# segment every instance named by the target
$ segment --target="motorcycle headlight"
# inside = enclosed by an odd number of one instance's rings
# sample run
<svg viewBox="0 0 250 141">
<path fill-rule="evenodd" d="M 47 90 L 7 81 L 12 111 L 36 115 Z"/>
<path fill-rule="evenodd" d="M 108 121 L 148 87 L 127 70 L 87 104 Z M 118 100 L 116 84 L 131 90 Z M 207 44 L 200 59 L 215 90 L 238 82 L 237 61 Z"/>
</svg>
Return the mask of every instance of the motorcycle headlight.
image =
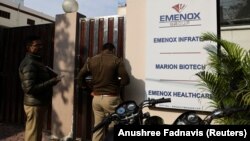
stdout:
<svg viewBox="0 0 250 141">
<path fill-rule="evenodd" d="M 177 118 L 173 124 L 176 125 L 198 125 L 200 124 L 202 120 L 196 113 L 197 112 L 192 111 L 188 111 L 188 112 L 183 113 Z"/>
<path fill-rule="evenodd" d="M 198 116 L 195 114 L 189 114 L 187 117 L 187 122 L 188 120 L 189 124 L 199 124 L 199 120 L 200 121 Z"/>
</svg>

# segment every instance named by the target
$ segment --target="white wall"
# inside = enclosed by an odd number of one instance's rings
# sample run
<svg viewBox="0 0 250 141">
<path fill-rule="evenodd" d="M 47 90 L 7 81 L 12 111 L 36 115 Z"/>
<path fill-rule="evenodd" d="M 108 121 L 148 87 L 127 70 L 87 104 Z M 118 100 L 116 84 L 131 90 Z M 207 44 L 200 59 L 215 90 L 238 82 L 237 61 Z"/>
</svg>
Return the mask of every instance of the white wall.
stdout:
<svg viewBox="0 0 250 141">
<path fill-rule="evenodd" d="M 122 16 L 126 15 L 126 7 L 125 6 L 123 7 L 118 7 L 117 10 L 117 15 Z"/>
<path fill-rule="evenodd" d="M 137 103 L 143 101 L 146 95 L 145 88 L 145 70 L 146 34 L 146 0 L 127 0 L 126 15 L 126 41 L 125 56 L 128 61 L 127 66 L 131 74 L 131 85 L 127 86 L 125 91 L 126 95 L 125 99 L 132 99 L 137 101 Z M 233 29 L 231 28 L 223 28 L 221 33 L 221 37 L 239 44 L 240 45 L 245 48 L 250 49 L 249 44 L 250 46 L 249 34 L 250 36 L 250 30 L 249 26 L 247 27 L 238 27 Z M 170 124 L 184 111 L 180 110 L 170 109 L 162 109 L 152 110 L 146 109 L 146 111 L 150 111 L 151 115 L 159 115 L 164 118 L 166 124 Z M 203 112 L 199 112 L 200 116 L 204 117 L 207 113 Z"/>
<path fill-rule="evenodd" d="M 146 14 L 146 8 L 145 10 L 146 5 L 145 0 L 127 0 L 126 21 L 126 40 L 125 57 L 128 61 L 127 65 L 127 69 L 128 67 L 131 74 L 131 81 L 130 85 L 126 87 L 126 91 L 125 99 L 132 99 L 138 101 L 136 102 L 141 102 L 145 97 L 145 58 L 146 36 L 146 17 L 145 12 Z"/>
<path fill-rule="evenodd" d="M 130 99 L 135 100 L 138 104 L 144 100 L 146 95 L 145 88 L 145 65 L 146 43 L 146 5 L 145 0 L 127 0 L 126 21 L 126 41 L 125 56 L 128 61 L 127 64 L 127 69 L 128 67 L 131 74 L 131 82 L 129 86 L 127 86 L 125 91 L 126 95 L 125 99 Z M 152 115 L 159 115 L 164 118 L 166 124 L 170 124 L 173 123 L 174 119 L 184 111 L 179 110 L 175 110 L 161 109 L 153 110 L 145 109 L 145 111 L 150 111 L 151 116 Z"/>
<path fill-rule="evenodd" d="M 78 13 L 74 12 L 74 13 L 61 14 L 56 16 L 55 28 L 54 51 L 54 62 L 53 69 L 60 74 L 64 76 L 61 82 L 54 87 L 53 91 L 52 108 L 53 106 L 51 120 L 52 120 L 51 131 L 54 138 L 59 139 L 57 138 L 67 137 L 67 135 L 71 135 L 72 133 L 74 97 L 74 80 L 75 76 L 74 72 L 75 64 L 75 49 L 77 45 L 77 37 L 79 29 L 77 26 L 80 18 L 82 17 Z"/>
<path fill-rule="evenodd" d="M 250 33 L 250 25 L 248 25 L 246 26 L 227 27 L 222 27 L 221 30 L 221 38 L 238 44 L 242 47 L 248 50 L 250 49 L 250 37 L 249 39 Z"/>
</svg>

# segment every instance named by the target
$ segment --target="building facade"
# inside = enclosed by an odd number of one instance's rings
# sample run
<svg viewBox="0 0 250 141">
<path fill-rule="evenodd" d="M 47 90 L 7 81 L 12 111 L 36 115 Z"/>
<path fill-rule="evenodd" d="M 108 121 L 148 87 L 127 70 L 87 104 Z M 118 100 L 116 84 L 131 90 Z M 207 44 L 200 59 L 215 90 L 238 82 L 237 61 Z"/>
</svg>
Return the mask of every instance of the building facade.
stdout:
<svg viewBox="0 0 250 141">
<path fill-rule="evenodd" d="M 132 68 L 130 73 L 133 74 L 131 84 L 126 87 L 126 99 L 134 99 L 141 102 L 143 98 L 143 94 L 145 94 L 145 84 L 143 83 L 146 79 L 145 77 L 146 73 L 145 69 L 146 65 L 146 61 L 142 58 L 146 57 L 144 54 L 146 51 L 145 47 L 147 46 L 147 33 L 145 29 L 147 29 L 146 25 L 147 19 L 146 11 L 148 7 L 147 3 L 143 0 L 127 0 L 126 13 L 126 39 L 125 58 L 128 60 L 133 60 L 128 63 L 129 68 Z M 220 12 L 224 13 L 220 14 L 220 24 L 221 38 L 238 44 L 242 47 L 246 49 L 250 49 L 250 42 L 249 37 L 250 33 L 249 14 L 249 0 L 242 0 L 242 3 L 234 3 L 237 1 L 229 0 L 221 1 Z M 183 111 L 179 110 L 160 110 L 149 110 L 151 115 L 161 115 L 164 119 L 167 124 L 171 124 Z M 230 12 L 231 14 L 235 13 L 235 14 L 230 16 L 228 12 L 234 8 L 235 10 L 234 12 Z M 134 57 L 138 55 L 138 50 L 140 53 L 140 57 Z M 234 15 L 234 18 L 229 19 Z"/>
<path fill-rule="evenodd" d="M 55 22 L 55 18 L 40 12 L 34 10 L 24 6 L 24 1 L 22 0 L 1 0 L 0 5 L 0 27 L 8 28 L 11 27 L 15 27 L 33 25 L 46 24 Z"/>
</svg>

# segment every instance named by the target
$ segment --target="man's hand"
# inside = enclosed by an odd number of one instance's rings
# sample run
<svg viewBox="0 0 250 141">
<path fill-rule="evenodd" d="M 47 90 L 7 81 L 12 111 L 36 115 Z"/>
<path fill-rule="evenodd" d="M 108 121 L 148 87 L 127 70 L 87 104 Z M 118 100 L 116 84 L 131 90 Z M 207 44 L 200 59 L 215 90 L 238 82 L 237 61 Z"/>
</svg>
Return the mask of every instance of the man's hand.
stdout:
<svg viewBox="0 0 250 141">
<path fill-rule="evenodd" d="M 60 75 L 58 76 L 53 78 L 54 85 L 55 85 L 59 82 L 61 81 L 64 76 L 65 75 Z"/>
</svg>

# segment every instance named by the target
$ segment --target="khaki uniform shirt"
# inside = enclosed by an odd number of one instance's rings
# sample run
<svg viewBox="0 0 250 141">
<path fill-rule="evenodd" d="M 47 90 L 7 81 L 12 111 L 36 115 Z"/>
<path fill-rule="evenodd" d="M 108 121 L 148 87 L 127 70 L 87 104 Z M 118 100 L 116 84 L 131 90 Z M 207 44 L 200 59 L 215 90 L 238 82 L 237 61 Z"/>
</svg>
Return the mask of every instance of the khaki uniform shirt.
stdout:
<svg viewBox="0 0 250 141">
<path fill-rule="evenodd" d="M 93 93 L 97 94 L 118 94 L 120 90 L 120 88 L 124 86 L 129 84 L 130 81 L 129 76 L 126 70 L 122 59 L 114 55 L 111 51 L 105 50 L 104 51 L 97 55 L 91 58 L 88 58 L 86 62 L 82 68 L 81 69 L 77 77 L 79 81 L 77 82 L 83 82 L 88 75 L 92 76 Z M 82 85 L 81 83 L 79 84 Z"/>
</svg>

